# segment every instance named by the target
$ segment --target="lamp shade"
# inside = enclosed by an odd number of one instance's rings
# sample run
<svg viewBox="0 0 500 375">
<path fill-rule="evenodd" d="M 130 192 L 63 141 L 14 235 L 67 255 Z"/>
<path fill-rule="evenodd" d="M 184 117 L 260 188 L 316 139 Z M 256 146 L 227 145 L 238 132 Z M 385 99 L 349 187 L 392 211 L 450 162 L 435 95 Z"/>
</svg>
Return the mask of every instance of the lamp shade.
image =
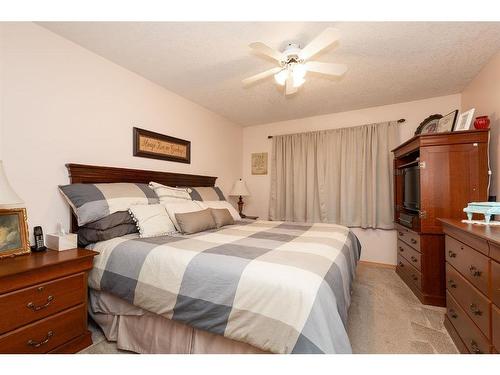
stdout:
<svg viewBox="0 0 500 375">
<path fill-rule="evenodd" d="M 14 208 L 22 206 L 24 203 L 23 201 L 11 187 L 5 174 L 2 161 L 0 161 L 0 208 Z"/>
<path fill-rule="evenodd" d="M 244 181 L 240 179 L 237 181 L 236 181 L 230 193 L 231 196 L 249 196 L 250 194 Z"/>
</svg>

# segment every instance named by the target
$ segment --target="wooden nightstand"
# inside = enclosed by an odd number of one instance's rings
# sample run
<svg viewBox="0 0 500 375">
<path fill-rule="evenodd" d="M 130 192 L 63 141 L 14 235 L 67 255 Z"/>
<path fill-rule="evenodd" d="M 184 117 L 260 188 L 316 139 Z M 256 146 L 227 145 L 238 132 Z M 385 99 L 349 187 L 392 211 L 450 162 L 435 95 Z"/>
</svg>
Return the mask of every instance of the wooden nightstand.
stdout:
<svg viewBox="0 0 500 375">
<path fill-rule="evenodd" d="M 61 251 L 48 250 L 44 252 L 2 259 L 0 261 L 0 353 L 23 353 L 27 354 L 50 353 L 75 353 L 92 344 L 91 335 L 87 328 L 87 275 L 93 264 L 93 258 L 97 253 L 93 251 L 80 249 Z"/>
</svg>

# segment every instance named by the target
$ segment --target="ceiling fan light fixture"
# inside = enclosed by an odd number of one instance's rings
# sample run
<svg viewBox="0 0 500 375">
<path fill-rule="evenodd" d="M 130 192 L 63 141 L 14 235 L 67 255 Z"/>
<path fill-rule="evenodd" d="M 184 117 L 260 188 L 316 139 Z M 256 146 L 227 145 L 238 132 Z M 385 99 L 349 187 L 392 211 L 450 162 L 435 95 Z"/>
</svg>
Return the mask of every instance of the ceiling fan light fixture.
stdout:
<svg viewBox="0 0 500 375">
<path fill-rule="evenodd" d="M 293 85 L 294 87 L 298 87 L 302 85 L 305 81 L 305 76 L 307 71 L 306 67 L 302 64 L 296 63 L 298 64 L 294 64 L 292 69 Z"/>
<path fill-rule="evenodd" d="M 273 76 L 277 84 L 285 87 L 284 91 L 285 95 L 295 94 L 300 86 L 304 85 L 307 72 L 312 72 L 330 76 L 339 77 L 343 75 L 347 70 L 346 66 L 342 64 L 338 64 L 314 61 L 310 61 L 310 58 L 334 43 L 339 39 L 338 33 L 336 29 L 329 27 L 318 35 L 303 48 L 298 44 L 290 42 L 283 52 L 275 50 L 261 42 L 256 42 L 249 45 L 253 51 L 272 58 L 278 66 L 245 79 L 241 82 L 246 86 L 260 80 Z"/>
<path fill-rule="evenodd" d="M 288 69 L 284 68 L 286 69 L 282 69 L 281 71 L 274 75 L 275 80 L 279 85 L 284 86 L 288 77 Z"/>
</svg>

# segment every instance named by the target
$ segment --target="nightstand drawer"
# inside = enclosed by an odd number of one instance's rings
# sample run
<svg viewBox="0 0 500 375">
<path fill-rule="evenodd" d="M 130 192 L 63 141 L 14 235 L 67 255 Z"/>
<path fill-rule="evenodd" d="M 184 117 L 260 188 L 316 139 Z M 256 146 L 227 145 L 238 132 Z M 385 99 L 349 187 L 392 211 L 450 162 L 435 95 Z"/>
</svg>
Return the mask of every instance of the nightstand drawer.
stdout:
<svg viewBox="0 0 500 375">
<path fill-rule="evenodd" d="M 445 245 L 446 261 L 450 263 L 457 270 L 469 281 L 486 295 L 488 294 L 489 261 L 488 257 L 455 239 L 447 235 L 445 241 Z"/>
<path fill-rule="evenodd" d="M 0 310 L 2 313 L 2 319 L 0 319 L 0 334 L 13 330 L 24 325 L 46 317 L 68 308 L 85 302 L 86 296 L 86 273 L 80 273 L 71 276 L 40 284 L 13 292 L 2 295 L 0 295 Z"/>
<path fill-rule="evenodd" d="M 34 323 L 28 325 L 6 334 L 0 337 L 0 353 L 8 353 L 17 354 L 21 353 L 30 354 L 34 354 L 45 353 L 52 350 L 74 338 L 84 334 L 86 330 L 87 311 L 85 305 L 80 305 L 70 309 Z"/>
</svg>

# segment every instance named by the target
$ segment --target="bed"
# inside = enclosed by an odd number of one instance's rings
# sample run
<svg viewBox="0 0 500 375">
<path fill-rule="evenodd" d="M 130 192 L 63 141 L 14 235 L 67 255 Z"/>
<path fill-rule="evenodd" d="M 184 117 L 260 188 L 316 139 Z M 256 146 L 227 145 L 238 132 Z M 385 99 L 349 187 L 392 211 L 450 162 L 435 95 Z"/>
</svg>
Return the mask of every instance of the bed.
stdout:
<svg viewBox="0 0 500 375">
<path fill-rule="evenodd" d="M 190 235 L 175 235 L 147 238 L 130 235 L 96 243 L 90 247 L 100 253 L 95 258 L 94 267 L 89 276 L 89 314 L 101 327 L 108 339 L 116 341 L 119 348 L 141 353 L 350 353 L 351 349 L 345 328 L 350 300 L 351 288 L 361 250 L 359 241 L 348 228 L 332 224 L 242 220 L 231 225 Z M 68 164 L 71 183 L 133 182 L 147 183 L 153 181 L 172 186 L 214 186 L 216 178 L 203 176 Z M 74 219 L 72 230 L 78 229 Z"/>
</svg>

